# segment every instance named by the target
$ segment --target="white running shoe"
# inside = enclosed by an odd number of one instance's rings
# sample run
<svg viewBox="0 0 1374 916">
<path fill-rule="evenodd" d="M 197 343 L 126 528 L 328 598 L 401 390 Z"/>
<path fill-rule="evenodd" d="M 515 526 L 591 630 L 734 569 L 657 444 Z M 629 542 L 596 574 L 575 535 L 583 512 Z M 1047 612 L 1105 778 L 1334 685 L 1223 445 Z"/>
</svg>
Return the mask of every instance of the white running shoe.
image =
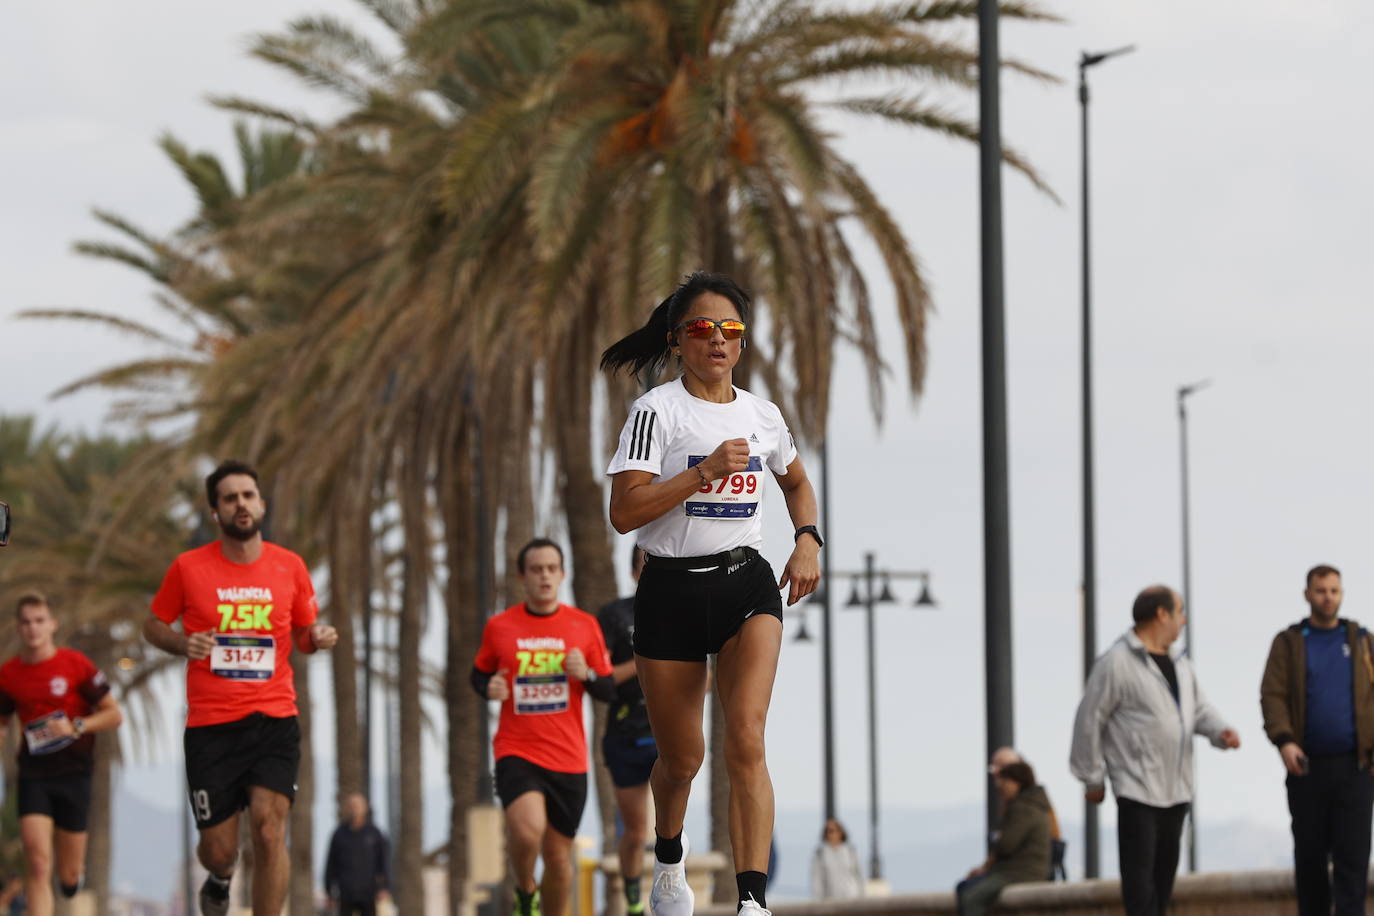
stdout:
<svg viewBox="0 0 1374 916">
<path fill-rule="evenodd" d="M 751 893 L 746 901 L 741 901 L 737 916 L 771 916 L 771 911 L 764 908 L 754 900 Z"/>
<path fill-rule="evenodd" d="M 685 832 L 682 836 L 683 857 L 677 864 L 665 864 L 655 859 L 653 869 L 653 883 L 650 895 L 650 906 L 653 916 L 691 916 L 694 912 L 694 894 L 687 882 L 685 867 L 685 863 L 689 850 L 689 842 Z"/>
</svg>

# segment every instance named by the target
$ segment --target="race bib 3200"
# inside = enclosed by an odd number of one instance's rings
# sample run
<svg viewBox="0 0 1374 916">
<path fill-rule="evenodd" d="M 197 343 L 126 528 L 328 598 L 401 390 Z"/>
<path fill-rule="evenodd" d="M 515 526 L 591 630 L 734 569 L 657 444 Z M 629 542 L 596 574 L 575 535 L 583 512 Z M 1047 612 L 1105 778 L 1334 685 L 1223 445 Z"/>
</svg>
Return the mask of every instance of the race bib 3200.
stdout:
<svg viewBox="0 0 1374 916">
<path fill-rule="evenodd" d="M 747 470 L 734 473 L 703 486 L 684 503 L 687 515 L 694 518 L 745 519 L 752 518 L 757 511 L 762 491 L 762 458 L 750 455 Z M 708 456 L 688 456 L 687 465 L 690 470 Z"/>
<path fill-rule="evenodd" d="M 514 712 L 520 715 L 538 715 L 558 713 L 567 710 L 569 706 L 570 692 L 567 675 L 563 673 L 556 674 L 541 674 L 517 675 L 514 679 Z"/>
</svg>

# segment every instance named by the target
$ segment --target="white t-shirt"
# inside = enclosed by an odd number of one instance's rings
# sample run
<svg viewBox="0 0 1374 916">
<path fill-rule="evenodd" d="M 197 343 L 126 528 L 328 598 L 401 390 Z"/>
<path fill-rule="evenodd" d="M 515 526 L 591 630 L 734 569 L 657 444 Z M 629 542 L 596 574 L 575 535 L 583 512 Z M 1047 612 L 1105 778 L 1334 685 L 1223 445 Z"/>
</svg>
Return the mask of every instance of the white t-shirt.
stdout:
<svg viewBox="0 0 1374 916">
<path fill-rule="evenodd" d="M 638 530 L 638 545 L 652 555 L 674 557 L 706 556 L 744 546 L 759 548 L 763 540 L 764 468 L 783 476 L 798 452 L 777 405 L 736 387 L 734 400 L 723 405 L 691 396 L 680 379 L 652 389 L 634 402 L 620 437 L 619 446 L 606 472 L 610 476 L 631 469 L 653 473 L 655 482 L 675 476 L 706 458 L 725 440 L 743 438 L 750 443 L 749 469 L 721 478 Z"/>
</svg>

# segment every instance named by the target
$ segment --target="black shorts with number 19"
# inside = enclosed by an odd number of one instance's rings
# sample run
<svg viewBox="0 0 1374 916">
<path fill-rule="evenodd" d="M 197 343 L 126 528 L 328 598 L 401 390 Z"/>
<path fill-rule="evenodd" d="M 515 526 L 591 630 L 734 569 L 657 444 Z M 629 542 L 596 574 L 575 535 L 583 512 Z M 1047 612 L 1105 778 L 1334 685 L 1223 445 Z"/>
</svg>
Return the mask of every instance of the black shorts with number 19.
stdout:
<svg viewBox="0 0 1374 916">
<path fill-rule="evenodd" d="M 668 569 L 650 564 L 643 569 L 635 595 L 633 640 L 636 654 L 653 659 L 689 661 L 705 661 L 708 655 L 717 654 L 725 643 L 738 633 L 747 618 L 759 614 L 782 617 L 782 604 L 776 578 L 769 563 L 756 553 L 748 562 L 732 570 L 724 565 L 708 571 Z"/>
<path fill-rule="evenodd" d="M 185 760 L 191 807 L 199 830 L 214 827 L 249 805 L 250 787 L 259 786 L 294 800 L 300 755 L 300 732 L 296 716 L 280 718 L 254 713 L 233 722 L 187 728 L 184 737 Z"/>
</svg>

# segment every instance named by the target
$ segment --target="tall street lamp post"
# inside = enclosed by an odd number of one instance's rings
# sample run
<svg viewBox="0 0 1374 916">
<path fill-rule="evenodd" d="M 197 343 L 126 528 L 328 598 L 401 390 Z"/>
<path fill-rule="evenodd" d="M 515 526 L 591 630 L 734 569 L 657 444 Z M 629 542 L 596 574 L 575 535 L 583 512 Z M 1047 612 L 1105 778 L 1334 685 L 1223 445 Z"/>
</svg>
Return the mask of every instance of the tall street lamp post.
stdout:
<svg viewBox="0 0 1374 916">
<path fill-rule="evenodd" d="M 1185 642 L 1190 661 L 1196 663 L 1192 633 L 1192 620 L 1193 614 L 1191 580 L 1189 458 L 1187 434 L 1188 430 L 1186 398 L 1210 385 L 1210 379 L 1177 388 L 1177 400 L 1180 435 L 1181 479 L 1182 569 L 1182 581 L 1183 601 L 1188 613 L 1185 619 Z M 1195 778 L 1194 783 L 1194 794 L 1188 817 L 1188 865 L 1190 873 L 1196 873 L 1198 868 L 1197 817 L 1197 791 Z"/>
<path fill-rule="evenodd" d="M 822 552 L 822 581 L 819 593 L 812 596 L 820 603 L 822 612 L 821 635 L 823 762 L 824 803 L 825 817 L 829 819 L 836 817 L 834 758 L 832 598 L 830 557 L 834 546 Z M 821 502 L 820 517 L 822 529 L 828 535 L 833 535 L 830 512 L 828 458 L 828 436 L 821 441 L 820 452 Z"/>
<path fill-rule="evenodd" d="M 988 753 L 1002 745 L 1014 745 L 1009 497 L 1001 170 L 1003 151 L 1000 135 L 1000 56 L 998 44 L 999 0 L 979 0 L 979 132 L 983 503 L 983 528 L 986 740 Z M 987 779 L 986 818 L 990 830 L 997 817 L 998 799 L 991 775 Z"/>
<path fill-rule="evenodd" d="M 929 571 L 908 571 L 876 570 L 874 553 L 865 553 L 865 565 L 863 571 L 837 572 L 836 575 L 853 577 L 854 587 L 847 605 L 852 608 L 863 607 L 866 613 L 866 657 L 868 704 L 870 851 L 870 878 L 877 880 L 883 876 L 879 848 L 879 810 L 877 729 L 876 646 L 874 608 L 875 604 L 896 602 L 890 587 L 890 579 L 914 579 L 922 581 L 922 589 L 913 606 L 918 607 L 936 607 L 929 590 Z M 882 579 L 881 591 L 875 590 L 875 580 L 880 574 Z M 863 584 L 862 594 L 859 585 L 861 580 Z"/>
<path fill-rule="evenodd" d="M 1082 596 L 1083 676 L 1086 683 L 1096 656 L 1095 533 L 1093 468 L 1091 288 L 1088 119 L 1089 95 L 1086 70 L 1108 59 L 1135 50 L 1133 45 L 1114 50 L 1096 53 L 1080 52 L 1078 93 L 1081 112 L 1081 198 L 1082 206 L 1081 229 L 1082 302 L 1081 313 L 1081 394 L 1083 573 Z M 1099 832 L 1097 805 L 1085 801 L 1085 877 L 1094 878 L 1099 876 Z"/>
</svg>

